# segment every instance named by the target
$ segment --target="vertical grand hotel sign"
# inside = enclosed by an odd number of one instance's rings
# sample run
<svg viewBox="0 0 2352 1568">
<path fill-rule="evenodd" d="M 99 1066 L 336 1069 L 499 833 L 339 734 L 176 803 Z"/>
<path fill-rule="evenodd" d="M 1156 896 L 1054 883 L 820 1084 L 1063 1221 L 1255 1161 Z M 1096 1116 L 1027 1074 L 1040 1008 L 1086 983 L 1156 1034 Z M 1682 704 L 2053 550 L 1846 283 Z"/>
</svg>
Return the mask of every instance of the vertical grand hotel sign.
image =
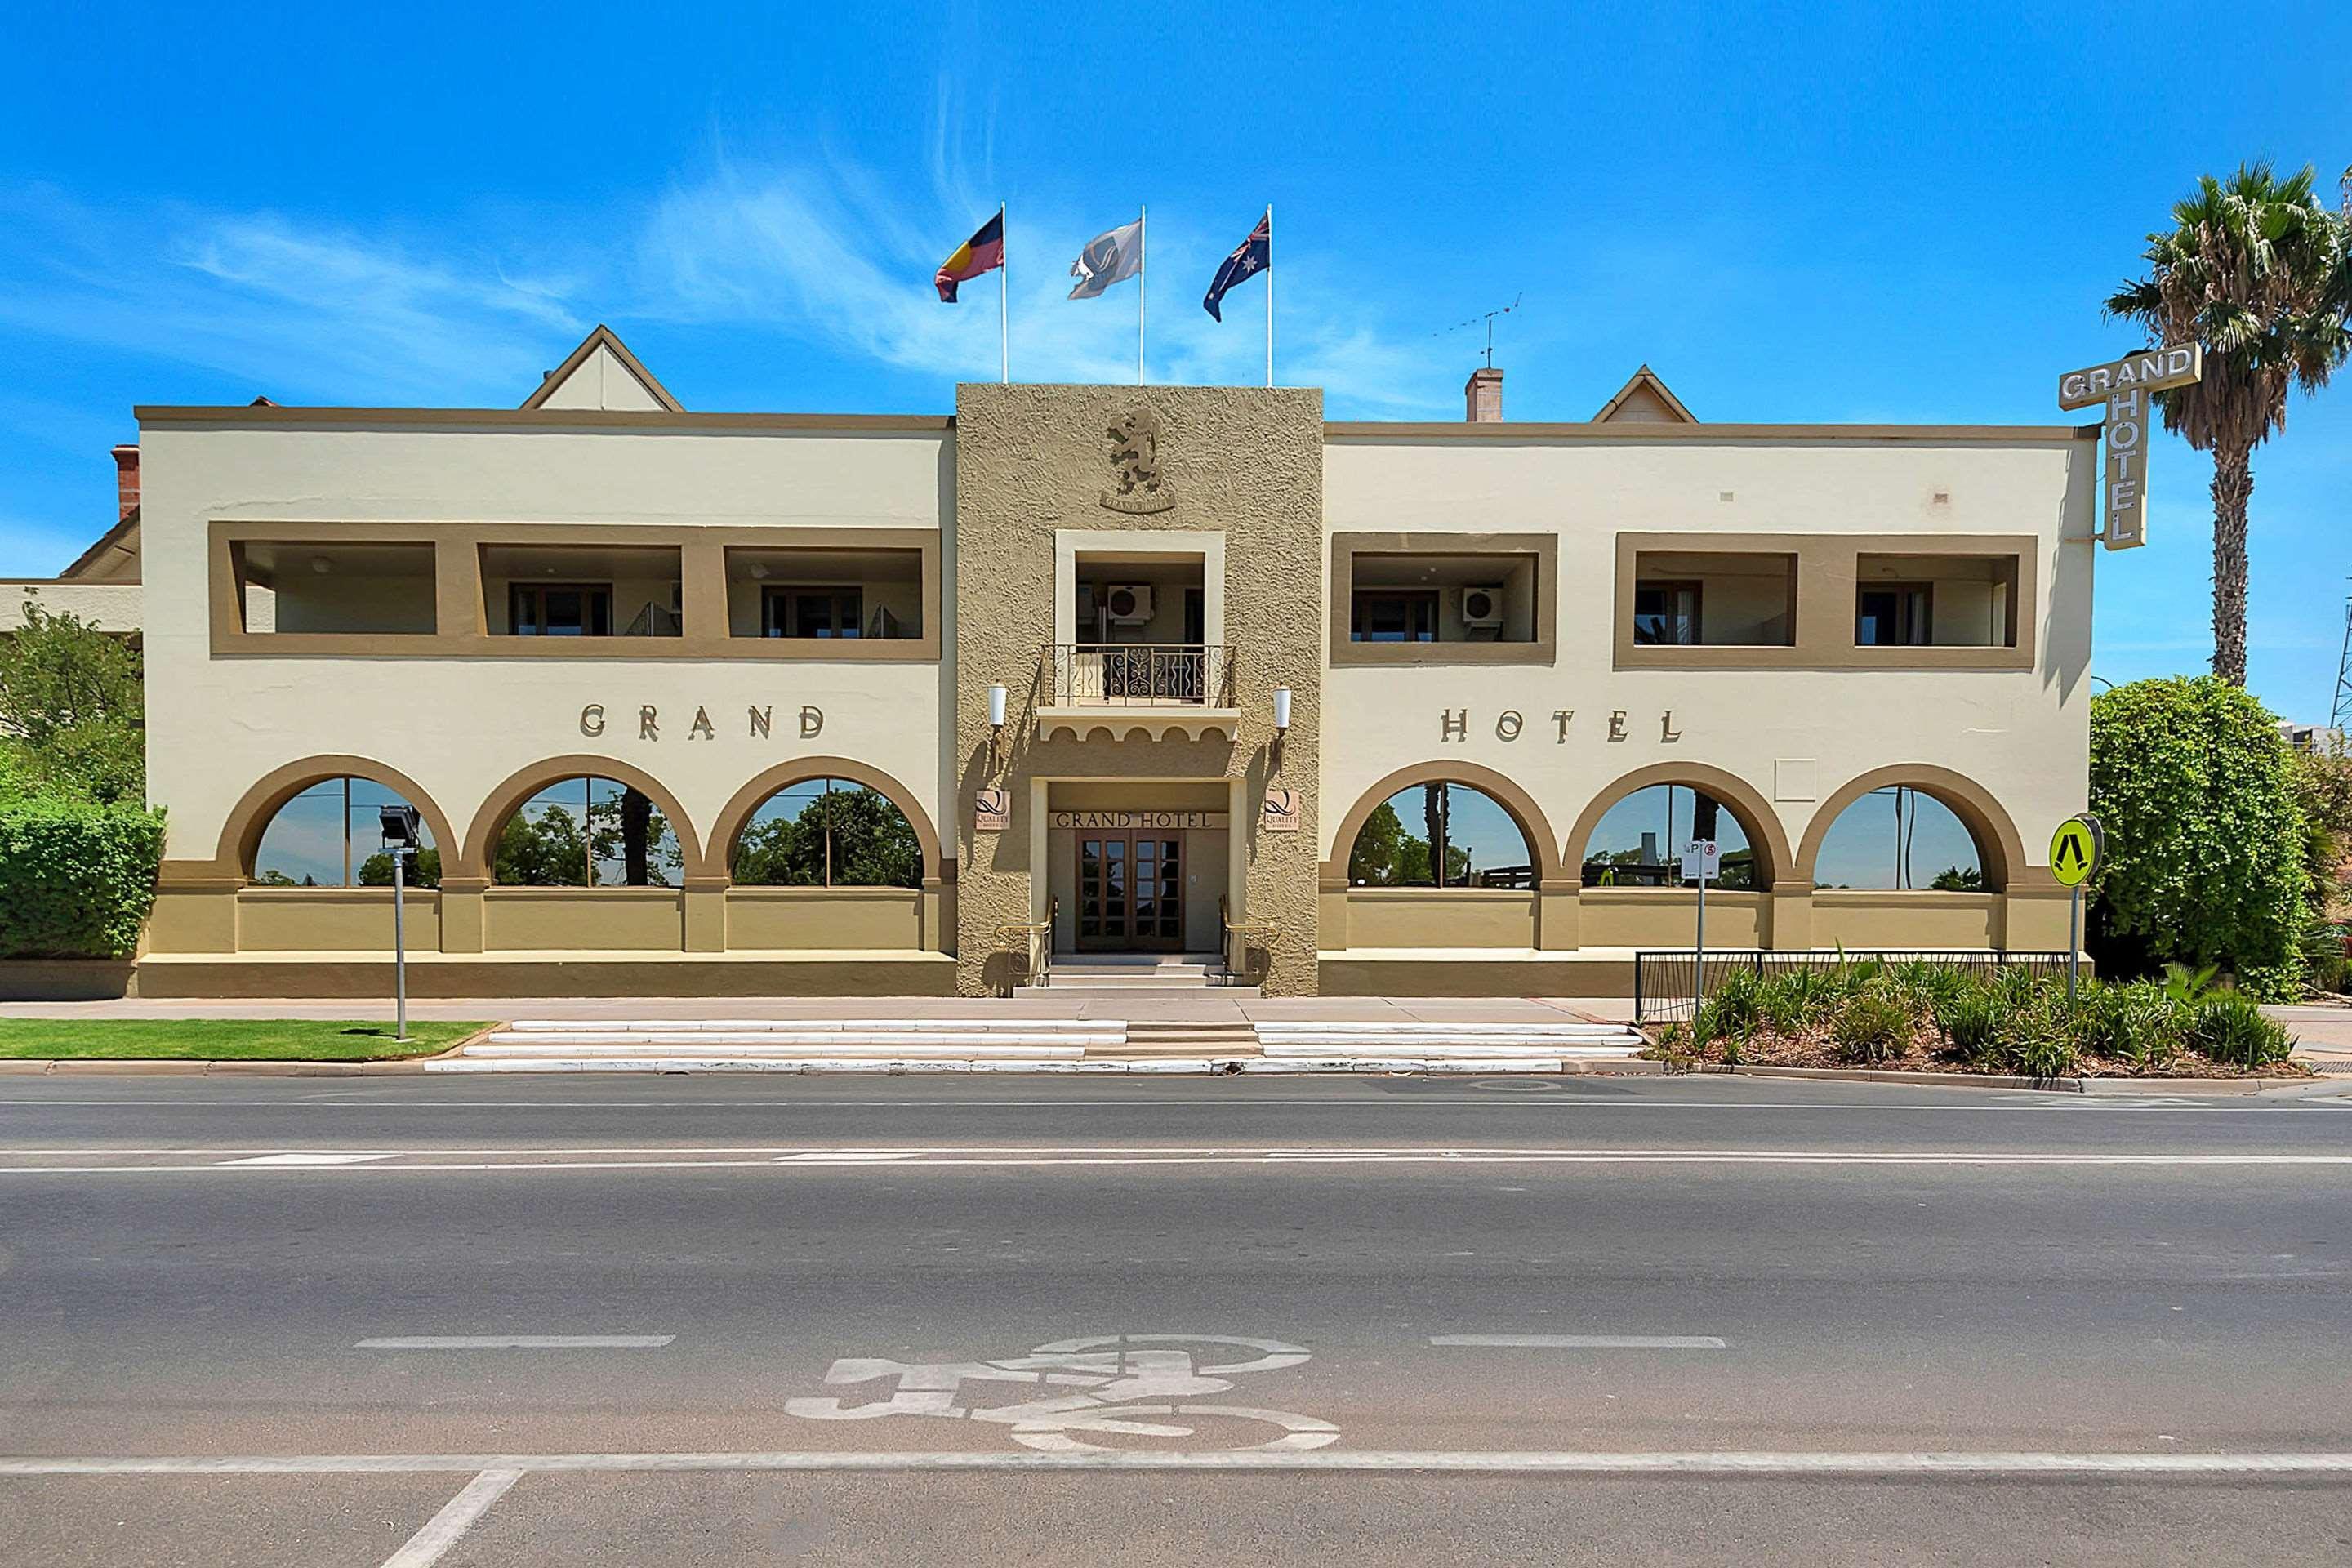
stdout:
<svg viewBox="0 0 2352 1568">
<path fill-rule="evenodd" d="M 2105 544 L 2110 551 L 2145 544 L 2145 505 L 2149 414 L 2154 392 L 2194 383 L 2201 377 L 2201 343 L 2190 342 L 2153 348 L 2120 360 L 2064 374 L 2059 383 L 2059 405 L 2069 410 L 2105 401 L 2105 482 L 2104 488 Z"/>
</svg>

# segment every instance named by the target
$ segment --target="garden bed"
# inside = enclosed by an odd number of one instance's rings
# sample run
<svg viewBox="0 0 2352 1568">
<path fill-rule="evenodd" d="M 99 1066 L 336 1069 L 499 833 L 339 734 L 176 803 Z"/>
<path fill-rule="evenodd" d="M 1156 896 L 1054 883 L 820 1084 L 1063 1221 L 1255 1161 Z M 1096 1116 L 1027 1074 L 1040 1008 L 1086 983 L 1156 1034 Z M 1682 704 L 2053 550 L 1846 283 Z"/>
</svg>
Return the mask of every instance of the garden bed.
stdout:
<svg viewBox="0 0 2352 1568">
<path fill-rule="evenodd" d="M 1681 1067 L 1760 1066 L 1987 1074 L 2043 1079 L 2082 1077 L 2298 1079 L 2309 1069 L 2289 1059 L 2294 1041 L 2285 1028 L 2263 1016 L 2251 999 L 2177 967 L 2163 983 L 2085 980 L 2070 1005 L 2063 983 L 2012 969 L 1982 975 L 1928 962 L 1890 963 L 1861 960 L 1820 970 L 1794 970 L 1766 977 L 1736 972 L 1699 1005 L 1692 1021 L 1651 1027 L 1648 1056 Z"/>
</svg>

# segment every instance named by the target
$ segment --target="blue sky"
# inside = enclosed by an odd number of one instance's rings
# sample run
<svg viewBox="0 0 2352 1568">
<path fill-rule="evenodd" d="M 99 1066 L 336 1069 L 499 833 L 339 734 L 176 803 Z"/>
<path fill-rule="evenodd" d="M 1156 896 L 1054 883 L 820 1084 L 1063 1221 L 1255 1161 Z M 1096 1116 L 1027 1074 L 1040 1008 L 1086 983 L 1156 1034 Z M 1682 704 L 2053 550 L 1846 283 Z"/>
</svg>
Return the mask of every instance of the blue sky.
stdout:
<svg viewBox="0 0 2352 1568">
<path fill-rule="evenodd" d="M 1124 379 L 1132 374 L 1132 294 L 1065 303 L 1069 259 L 1090 235 L 1150 204 L 1154 380 L 1251 381 L 1261 374 L 1257 283 L 1244 285 L 1219 328 L 1197 303 L 1211 272 L 1270 199 L 1276 205 L 1281 380 L 1324 384 L 1336 417 L 1456 416 L 1477 336 L 1453 325 L 1519 297 L 1497 340 L 1514 417 L 1583 419 L 1644 360 L 1705 419 L 2056 423 L 2054 375 L 2135 345 L 2095 308 L 2196 174 L 2258 156 L 2317 166 L 2327 189 L 2352 156 L 2352 12 L 2342 5 L 2126 6 L 1527 9 L 1278 7 L 815 6 L 7 7 L 0 37 L 0 574 L 54 572 L 112 519 L 110 444 L 133 437 L 132 403 L 515 404 L 596 321 L 609 321 L 690 407 L 936 412 L 996 365 L 993 287 L 940 306 L 929 273 L 1000 198 L 1011 203 L 1014 375 L 1026 380 Z M 2256 456 L 2252 683 L 2283 714 L 2324 719 L 2330 703 L 2351 552 L 2352 377 Z M 2110 679 L 2202 668 L 2210 658 L 2208 460 L 2167 437 L 2154 453 L 2149 548 L 2101 561 L 2095 671 Z"/>
</svg>

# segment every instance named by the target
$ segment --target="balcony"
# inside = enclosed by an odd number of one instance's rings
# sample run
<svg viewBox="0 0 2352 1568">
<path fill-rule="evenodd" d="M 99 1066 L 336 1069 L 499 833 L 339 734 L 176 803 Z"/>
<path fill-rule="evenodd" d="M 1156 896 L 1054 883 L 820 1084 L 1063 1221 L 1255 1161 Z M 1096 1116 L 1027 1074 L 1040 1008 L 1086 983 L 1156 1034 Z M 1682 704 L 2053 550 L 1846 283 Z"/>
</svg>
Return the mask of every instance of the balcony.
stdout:
<svg viewBox="0 0 2352 1568">
<path fill-rule="evenodd" d="M 1082 740 L 1098 732 L 1119 739 L 1139 732 L 1156 740 L 1175 733 L 1195 738 L 1219 733 L 1231 740 L 1237 732 L 1239 714 L 1234 692 L 1231 649 L 1219 645 L 1084 643 L 1046 647 L 1041 665 L 1041 700 L 1037 717 L 1045 739 L 1062 733 Z"/>
</svg>

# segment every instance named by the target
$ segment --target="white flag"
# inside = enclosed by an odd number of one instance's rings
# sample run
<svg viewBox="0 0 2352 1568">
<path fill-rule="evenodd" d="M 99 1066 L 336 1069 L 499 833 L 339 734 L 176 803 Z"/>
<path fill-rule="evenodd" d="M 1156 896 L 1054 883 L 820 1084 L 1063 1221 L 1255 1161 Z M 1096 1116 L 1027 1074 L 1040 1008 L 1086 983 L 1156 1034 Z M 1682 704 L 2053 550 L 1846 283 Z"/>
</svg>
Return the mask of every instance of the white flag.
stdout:
<svg viewBox="0 0 2352 1568">
<path fill-rule="evenodd" d="M 1087 243 L 1071 267 L 1071 275 L 1079 279 L 1069 294 L 1070 300 L 1098 297 L 1112 284 L 1137 276 L 1141 265 L 1141 220 L 1104 232 Z"/>
</svg>

